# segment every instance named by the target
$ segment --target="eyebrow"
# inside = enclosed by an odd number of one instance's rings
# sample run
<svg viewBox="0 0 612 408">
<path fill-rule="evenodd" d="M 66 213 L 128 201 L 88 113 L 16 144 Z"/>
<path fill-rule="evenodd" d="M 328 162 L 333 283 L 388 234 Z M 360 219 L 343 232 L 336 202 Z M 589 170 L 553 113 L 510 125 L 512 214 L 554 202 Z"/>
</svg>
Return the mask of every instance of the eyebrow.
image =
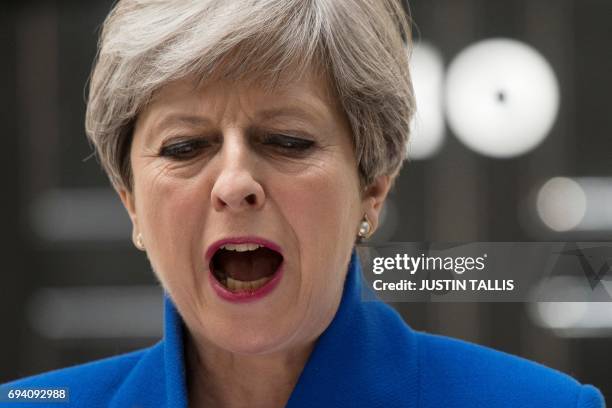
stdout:
<svg viewBox="0 0 612 408">
<path fill-rule="evenodd" d="M 173 114 L 168 114 L 163 117 L 156 125 L 155 123 L 154 129 L 158 130 L 163 129 L 169 126 L 174 125 L 187 125 L 199 127 L 210 125 L 213 123 L 208 117 L 197 115 Z"/>
<path fill-rule="evenodd" d="M 300 107 L 296 106 L 288 106 L 284 107 L 259 111 L 256 115 L 256 118 L 260 120 L 270 120 L 275 119 L 281 117 L 294 117 L 309 121 L 318 121 L 324 119 L 324 115 L 320 114 L 319 109 L 314 109 L 314 107 L 310 109 L 304 109 Z"/>
<path fill-rule="evenodd" d="M 297 106 L 287 106 L 285 107 L 275 108 L 258 111 L 255 115 L 255 119 L 259 121 L 267 121 L 279 118 L 297 118 L 306 121 L 312 121 L 316 122 L 325 119 L 319 109 L 304 109 Z M 173 114 L 171 113 L 163 117 L 153 128 L 159 131 L 169 126 L 178 125 L 185 125 L 197 127 L 212 126 L 214 121 L 203 115 L 179 114 Z M 311 112 L 313 110 L 316 112 Z"/>
</svg>

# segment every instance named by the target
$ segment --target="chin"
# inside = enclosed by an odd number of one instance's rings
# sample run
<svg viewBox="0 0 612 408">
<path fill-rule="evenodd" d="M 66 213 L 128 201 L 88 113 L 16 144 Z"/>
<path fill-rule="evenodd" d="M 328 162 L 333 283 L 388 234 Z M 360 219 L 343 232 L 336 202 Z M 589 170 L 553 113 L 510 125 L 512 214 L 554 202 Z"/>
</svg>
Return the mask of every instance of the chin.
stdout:
<svg viewBox="0 0 612 408">
<path fill-rule="evenodd" d="M 221 348 L 232 353 L 246 355 L 254 355 L 252 356 L 271 354 L 288 348 L 288 344 L 287 340 L 291 336 L 273 333 L 266 329 L 262 329 L 258 331 L 245 331 L 241 330 L 241 333 L 236 333 L 232 330 L 230 335 L 215 339 L 215 343 Z"/>
</svg>

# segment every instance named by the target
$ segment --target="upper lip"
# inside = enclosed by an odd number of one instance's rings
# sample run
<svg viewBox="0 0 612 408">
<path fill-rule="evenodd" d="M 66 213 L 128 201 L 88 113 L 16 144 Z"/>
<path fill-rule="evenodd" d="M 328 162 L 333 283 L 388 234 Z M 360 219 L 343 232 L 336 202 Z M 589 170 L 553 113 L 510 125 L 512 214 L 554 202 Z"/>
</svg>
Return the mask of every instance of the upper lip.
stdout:
<svg viewBox="0 0 612 408">
<path fill-rule="evenodd" d="M 212 258 L 218 249 L 224 245 L 229 244 L 237 244 L 252 243 L 257 244 L 275 251 L 282 255 L 281 246 L 267 239 L 261 237 L 253 236 L 239 236 L 237 237 L 230 237 L 221 239 L 214 242 L 209 246 L 205 254 L 206 261 L 210 262 Z"/>
</svg>

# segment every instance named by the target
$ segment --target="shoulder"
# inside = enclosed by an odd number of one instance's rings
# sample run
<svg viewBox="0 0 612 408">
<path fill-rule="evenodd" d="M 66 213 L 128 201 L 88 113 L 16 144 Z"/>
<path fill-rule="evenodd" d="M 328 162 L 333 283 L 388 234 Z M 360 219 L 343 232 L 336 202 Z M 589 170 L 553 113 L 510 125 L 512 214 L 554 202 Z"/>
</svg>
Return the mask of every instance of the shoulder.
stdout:
<svg viewBox="0 0 612 408">
<path fill-rule="evenodd" d="M 56 370 L 12 381 L 1 386 L 3 389 L 10 388 L 68 388 L 71 406 L 107 406 L 108 402 L 145 355 L 156 347 L 152 347 L 83 364 Z"/>
<path fill-rule="evenodd" d="M 421 383 L 421 399 L 424 406 L 440 406 L 453 407 L 464 406 L 469 401 L 469 406 L 526 407 L 561 407 L 604 408 L 604 402 L 600 392 L 594 387 L 581 384 L 568 375 L 528 360 L 502 352 L 467 342 L 442 336 L 423 333 L 417 333 L 417 338 Z"/>
</svg>

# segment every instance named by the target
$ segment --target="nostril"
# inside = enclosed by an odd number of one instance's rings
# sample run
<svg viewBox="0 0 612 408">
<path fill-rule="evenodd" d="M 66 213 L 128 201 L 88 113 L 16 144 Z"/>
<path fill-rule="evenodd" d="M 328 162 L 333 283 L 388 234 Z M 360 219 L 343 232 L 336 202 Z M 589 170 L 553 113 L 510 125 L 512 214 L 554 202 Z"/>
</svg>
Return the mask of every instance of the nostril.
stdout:
<svg viewBox="0 0 612 408">
<path fill-rule="evenodd" d="M 257 199 L 255 194 L 250 194 L 245 198 L 247 202 L 247 203 L 251 205 L 255 204 Z"/>
<path fill-rule="evenodd" d="M 236 174 L 235 172 L 227 172 L 217 179 L 211 191 L 211 201 L 216 211 L 220 211 L 227 209 L 230 211 L 239 211 L 258 208 L 265 202 L 265 194 L 261 185 L 257 182 L 246 172 Z"/>
</svg>

